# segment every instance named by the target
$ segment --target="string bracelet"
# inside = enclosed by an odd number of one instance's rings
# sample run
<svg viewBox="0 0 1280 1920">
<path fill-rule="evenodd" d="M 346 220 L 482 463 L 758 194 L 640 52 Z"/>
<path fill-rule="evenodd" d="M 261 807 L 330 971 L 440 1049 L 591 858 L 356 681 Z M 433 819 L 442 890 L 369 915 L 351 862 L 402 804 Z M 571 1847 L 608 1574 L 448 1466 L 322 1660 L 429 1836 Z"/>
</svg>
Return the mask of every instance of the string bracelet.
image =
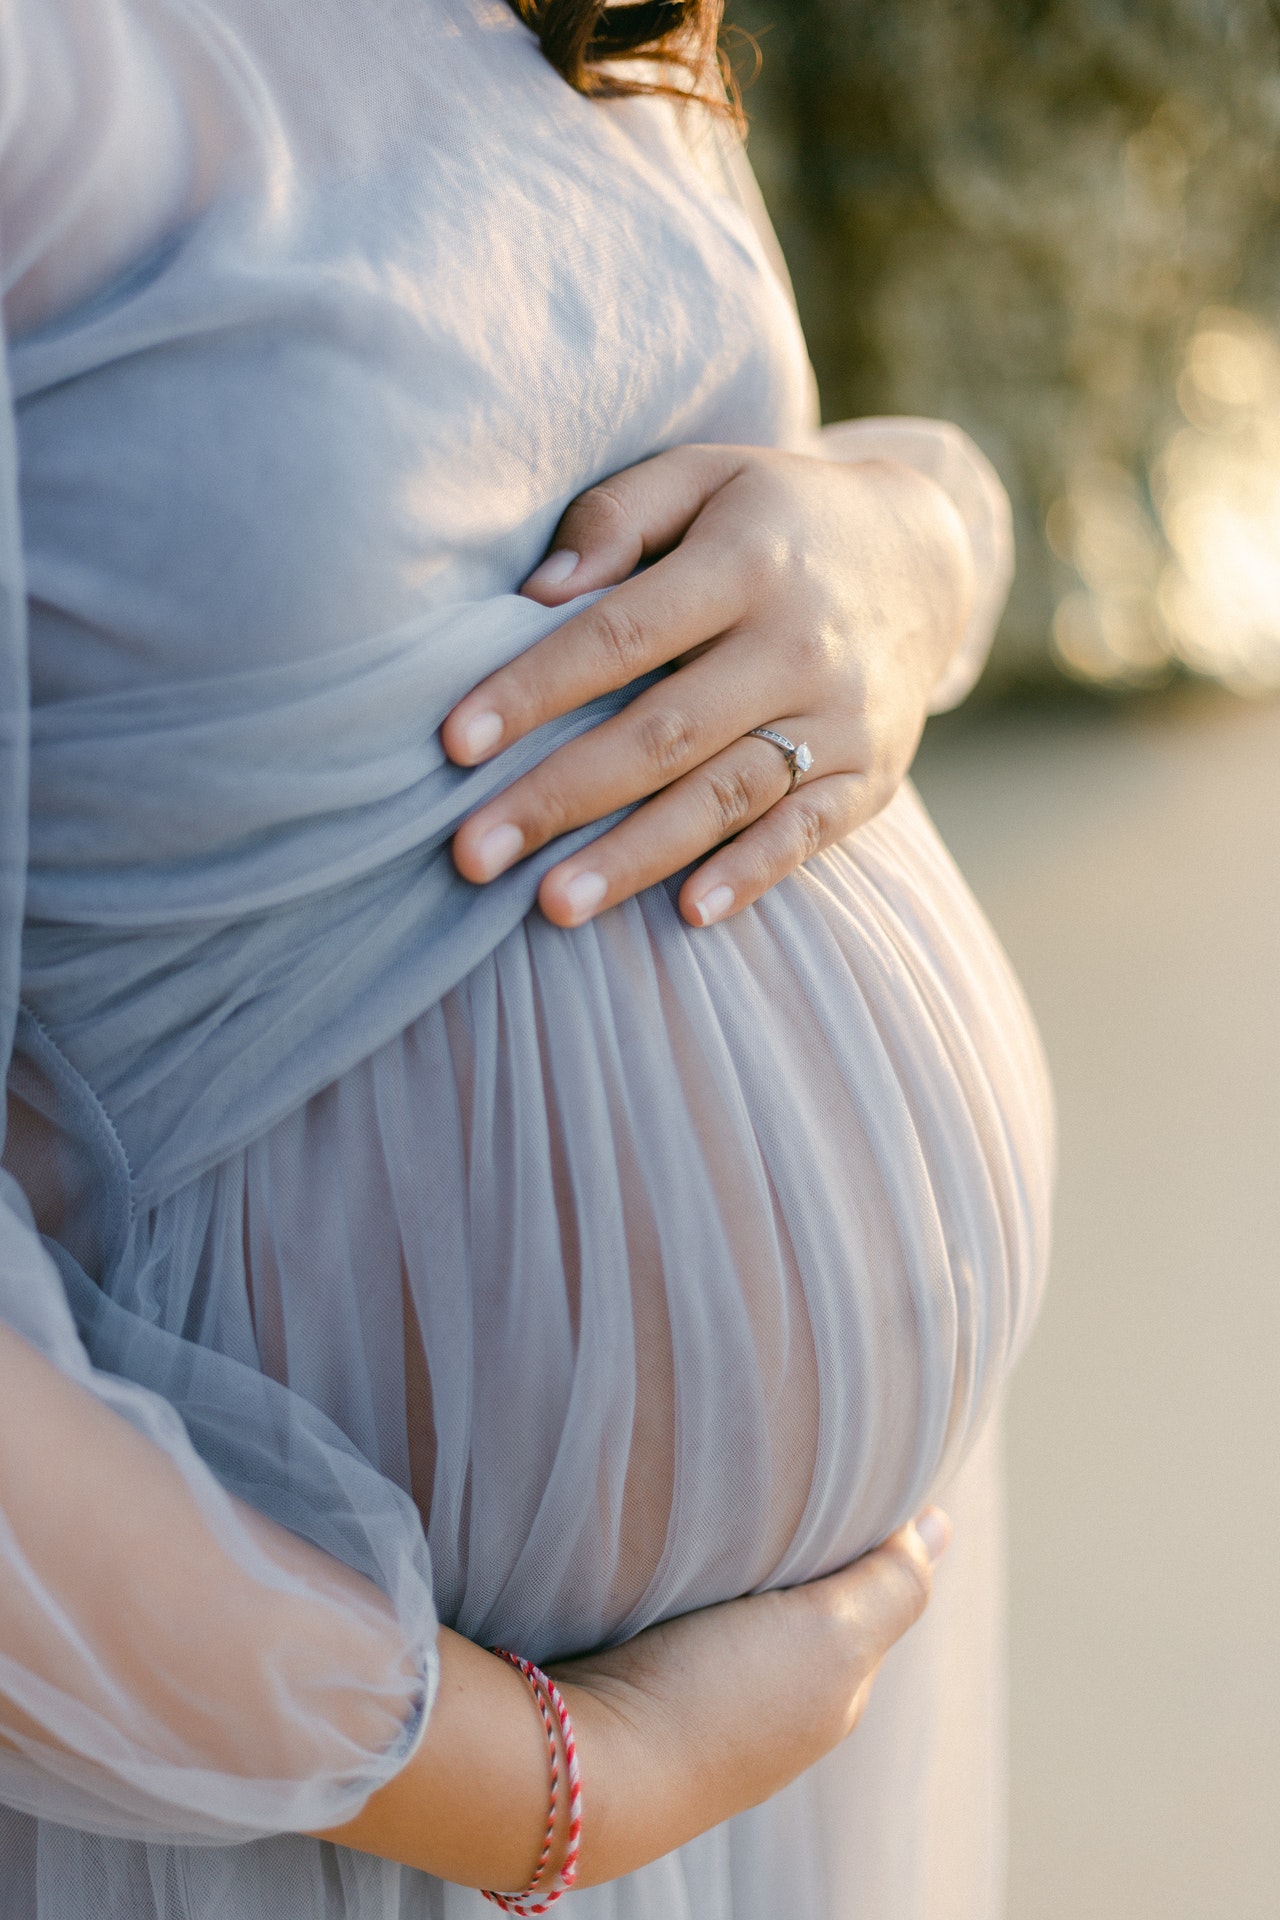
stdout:
<svg viewBox="0 0 1280 1920">
<path fill-rule="evenodd" d="M 558 1687 L 540 1668 L 505 1648 L 495 1647 L 493 1653 L 516 1667 L 529 1685 L 541 1713 L 548 1743 L 550 1780 L 549 1805 L 544 1844 L 531 1880 L 521 1891 L 504 1893 L 483 1889 L 484 1897 L 505 1912 L 521 1916 L 543 1915 L 575 1882 L 582 1827 L 582 1797 L 574 1731 L 571 1717 Z M 551 1886 L 539 1893 L 552 1849 L 557 1816 L 560 1765 L 556 1734 L 557 1722 L 563 1742 L 569 1794 L 569 1824 L 567 1850 L 564 1861 Z"/>
</svg>

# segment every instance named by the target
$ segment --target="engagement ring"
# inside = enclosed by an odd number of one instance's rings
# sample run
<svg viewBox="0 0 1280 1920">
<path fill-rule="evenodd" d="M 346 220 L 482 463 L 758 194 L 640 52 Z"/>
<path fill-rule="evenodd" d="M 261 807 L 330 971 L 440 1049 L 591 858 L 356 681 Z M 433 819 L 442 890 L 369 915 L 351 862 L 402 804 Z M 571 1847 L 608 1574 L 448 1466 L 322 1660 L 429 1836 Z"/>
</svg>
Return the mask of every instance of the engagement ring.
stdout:
<svg viewBox="0 0 1280 1920">
<path fill-rule="evenodd" d="M 779 731 L 766 726 L 749 729 L 749 735 L 761 738 L 776 746 L 783 754 L 791 771 L 791 779 L 788 794 L 792 791 L 802 775 L 809 771 L 813 764 L 813 756 L 806 743 L 794 743 Z"/>
</svg>

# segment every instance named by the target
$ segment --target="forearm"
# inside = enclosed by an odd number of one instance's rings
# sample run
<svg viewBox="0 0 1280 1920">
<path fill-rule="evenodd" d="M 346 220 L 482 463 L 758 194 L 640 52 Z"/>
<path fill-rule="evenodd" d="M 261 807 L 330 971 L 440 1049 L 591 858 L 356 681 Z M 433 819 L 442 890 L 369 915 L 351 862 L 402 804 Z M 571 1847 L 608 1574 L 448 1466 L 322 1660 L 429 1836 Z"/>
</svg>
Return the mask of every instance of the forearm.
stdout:
<svg viewBox="0 0 1280 1920">
<path fill-rule="evenodd" d="M 417 1687 L 392 1610 L 376 1587 L 213 1487 L 205 1505 L 175 1459 L 5 1326 L 0 1326 L 0 1508 L 4 1545 L 0 1566 L 0 1651 L 19 1699 L 0 1693 L 0 1729 L 51 1755 L 75 1753 L 93 1766 L 104 1729 L 126 1769 L 166 1768 L 177 1785 L 213 1774 L 244 1781 L 296 1782 L 349 1772 L 362 1752 L 371 1771 L 393 1740 Z M 105 1794 L 112 1796 L 112 1766 L 101 1763 Z"/>
<path fill-rule="evenodd" d="M 440 1629 L 439 1682 L 429 1722 L 419 1748 L 401 1772 L 375 1793 L 356 1818 L 322 1837 L 465 1885 L 514 1890 L 528 1882 L 544 1836 L 548 1801 L 548 1761 L 545 1733 L 529 1687 L 515 1668 L 448 1629 Z"/>
<path fill-rule="evenodd" d="M 634 1870 L 776 1792 L 835 1745 L 856 1723 L 873 1670 L 885 1647 L 925 1604 L 929 1563 L 910 1529 L 877 1556 L 809 1587 L 736 1600 L 649 1630 L 610 1652 L 553 1668 L 573 1717 L 583 1780 L 585 1815 L 577 1884 L 591 1886 Z M 453 1633 L 441 1632 L 441 1685 L 421 1747 L 399 1776 L 373 1795 L 360 1816 L 325 1837 L 467 1885 L 514 1889 L 527 1884 L 542 1844 L 548 1797 L 547 1751 L 542 1726 L 527 1684 L 513 1668 Z M 563 1800 L 553 1864 L 563 1857 Z"/>
<path fill-rule="evenodd" d="M 752 1610 L 775 1604 L 771 1595 L 713 1610 L 715 1646 L 709 1672 L 696 1615 L 677 1624 L 679 1631 L 657 1628 L 596 1662 L 567 1663 L 554 1671 L 574 1721 L 587 1810 L 577 1884 L 611 1880 L 662 1855 L 716 1823 L 763 1799 L 817 1758 L 837 1737 L 832 1718 L 815 1713 L 799 1726 L 789 1705 L 768 1740 L 738 1685 L 742 1658 L 751 1663 Z M 440 1635 L 441 1679 L 432 1716 L 420 1749 L 399 1776 L 377 1792 L 357 1818 L 326 1837 L 466 1885 L 513 1889 L 528 1883 L 543 1840 L 549 1798 L 546 1737 L 530 1689 L 514 1668 L 447 1630 Z M 553 1860 L 563 1855 L 563 1836 L 558 1833 Z"/>
</svg>

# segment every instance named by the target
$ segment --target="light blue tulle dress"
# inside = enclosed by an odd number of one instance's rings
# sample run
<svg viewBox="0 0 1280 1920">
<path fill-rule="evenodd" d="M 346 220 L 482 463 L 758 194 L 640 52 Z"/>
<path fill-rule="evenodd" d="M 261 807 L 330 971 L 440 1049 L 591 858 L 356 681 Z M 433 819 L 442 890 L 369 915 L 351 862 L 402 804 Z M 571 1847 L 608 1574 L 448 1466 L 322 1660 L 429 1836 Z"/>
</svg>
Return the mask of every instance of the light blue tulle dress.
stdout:
<svg viewBox="0 0 1280 1920">
<path fill-rule="evenodd" d="M 446 763 L 436 730 L 461 694 L 565 618 L 516 596 L 570 497 L 657 449 L 700 439 L 816 448 L 811 380 L 791 301 L 740 158 L 695 110 L 574 95 L 499 0 L 12 0 L 0 13 L 0 224 L 10 393 L 0 417 L 0 960 L 10 1092 L 0 1316 L 168 1453 L 222 1556 L 269 1593 L 280 1583 L 245 1508 L 258 1509 L 370 1579 L 387 1599 L 388 1649 L 371 1671 L 315 1670 L 262 1629 L 234 1702 L 205 1691 L 201 1657 L 218 1593 L 141 1679 L 118 1667 L 111 1610 L 164 1606 L 167 1542 L 118 1488 L 119 1522 L 138 1532 L 138 1592 L 102 1595 L 0 1510 L 0 1574 L 40 1624 L 27 1643 L 0 1640 L 0 1912 L 5 1920 L 459 1920 L 488 1912 L 477 1894 L 297 1835 L 347 1816 L 400 1765 L 430 1706 L 436 1619 L 543 1659 L 628 1635 L 655 1620 L 847 1561 L 944 1488 L 960 1527 L 929 1621 L 897 1652 L 858 1735 L 775 1802 L 615 1885 L 570 1896 L 565 1920 L 989 1920 L 999 1905 L 999 1398 L 1044 1275 L 1052 1122 L 1038 1042 L 1008 967 L 912 793 L 727 925 L 690 931 L 663 885 L 567 934 L 532 909 L 537 881 L 565 842 L 483 889 L 456 876 L 448 838 L 470 808 L 617 702 L 587 708 L 472 773 Z M 975 545 L 979 606 L 941 705 L 976 672 L 1007 583 L 1007 509 L 983 458 L 954 429 L 883 421 L 833 430 L 828 457 L 900 456 L 934 473 L 956 498 Z"/>
</svg>

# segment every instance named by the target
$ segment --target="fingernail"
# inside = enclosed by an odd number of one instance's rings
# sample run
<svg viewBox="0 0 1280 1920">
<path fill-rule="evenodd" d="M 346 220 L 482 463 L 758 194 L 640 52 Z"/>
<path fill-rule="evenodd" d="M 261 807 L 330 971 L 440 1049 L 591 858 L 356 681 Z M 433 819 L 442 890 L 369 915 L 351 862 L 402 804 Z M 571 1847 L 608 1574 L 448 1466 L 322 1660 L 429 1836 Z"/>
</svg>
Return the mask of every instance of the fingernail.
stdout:
<svg viewBox="0 0 1280 1920">
<path fill-rule="evenodd" d="M 538 566 L 525 583 L 526 587 L 535 585 L 541 587 L 557 587 L 567 580 L 579 565 L 580 555 L 572 550 L 562 549 L 553 552 Z"/>
<path fill-rule="evenodd" d="M 492 879 L 508 867 L 521 853 L 524 843 L 523 832 L 512 823 L 500 823 L 487 831 L 476 845 L 475 854 L 484 880 Z"/>
<path fill-rule="evenodd" d="M 953 1529 L 950 1519 L 941 1509 L 931 1506 L 922 1512 L 915 1521 L 916 1530 L 924 1546 L 931 1564 L 935 1566 L 945 1553 L 951 1541 Z"/>
<path fill-rule="evenodd" d="M 564 886 L 564 898 L 571 911 L 575 924 L 585 920 L 602 901 L 607 891 L 607 883 L 603 875 L 590 871 L 576 873 Z"/>
<path fill-rule="evenodd" d="M 705 896 L 693 903 L 704 928 L 723 917 L 732 909 L 735 899 L 735 891 L 729 886 L 723 883 L 711 889 Z"/>
<path fill-rule="evenodd" d="M 492 710 L 481 710 L 463 723 L 463 744 L 468 754 L 477 757 L 486 753 L 497 744 L 503 734 L 503 722 L 499 714 Z"/>
</svg>

